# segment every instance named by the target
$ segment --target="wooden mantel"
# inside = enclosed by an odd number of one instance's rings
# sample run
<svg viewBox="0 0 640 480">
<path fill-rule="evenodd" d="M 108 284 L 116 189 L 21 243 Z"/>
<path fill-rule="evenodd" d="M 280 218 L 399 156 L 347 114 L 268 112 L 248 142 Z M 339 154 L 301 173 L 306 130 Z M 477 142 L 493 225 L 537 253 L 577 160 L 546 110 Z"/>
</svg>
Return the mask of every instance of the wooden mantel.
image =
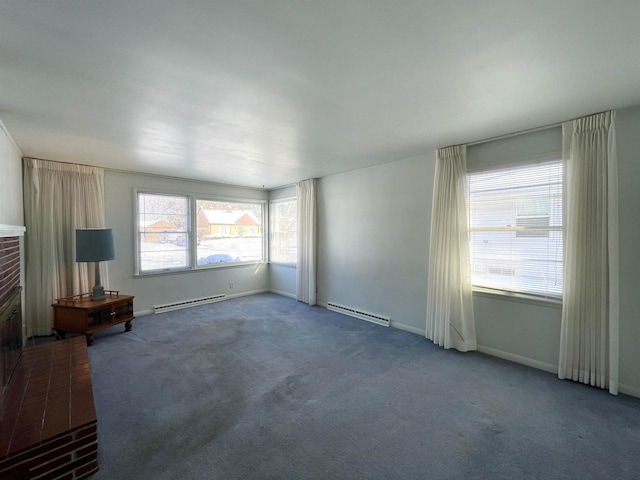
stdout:
<svg viewBox="0 0 640 480">
<path fill-rule="evenodd" d="M 25 226 L 11 225 L 4 224 L 0 224 L 0 237 L 9 237 L 24 236 L 26 228 Z"/>
</svg>

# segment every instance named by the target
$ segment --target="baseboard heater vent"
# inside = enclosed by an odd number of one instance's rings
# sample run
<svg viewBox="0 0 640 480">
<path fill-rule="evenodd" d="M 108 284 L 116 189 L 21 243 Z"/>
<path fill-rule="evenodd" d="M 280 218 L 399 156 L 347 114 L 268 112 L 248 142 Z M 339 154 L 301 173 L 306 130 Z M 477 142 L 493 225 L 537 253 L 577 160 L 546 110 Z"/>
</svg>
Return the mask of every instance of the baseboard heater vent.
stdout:
<svg viewBox="0 0 640 480">
<path fill-rule="evenodd" d="M 212 296 L 189 300 L 177 302 L 169 304 L 154 306 L 154 313 L 160 313 L 189 307 L 199 305 L 211 303 L 221 301 L 226 299 L 226 294 L 219 294 Z"/>
<path fill-rule="evenodd" d="M 351 308 L 328 302 L 327 305 L 327 309 L 333 311 L 341 313 L 357 318 L 388 327 L 390 326 L 390 318 L 377 315 Z"/>
</svg>

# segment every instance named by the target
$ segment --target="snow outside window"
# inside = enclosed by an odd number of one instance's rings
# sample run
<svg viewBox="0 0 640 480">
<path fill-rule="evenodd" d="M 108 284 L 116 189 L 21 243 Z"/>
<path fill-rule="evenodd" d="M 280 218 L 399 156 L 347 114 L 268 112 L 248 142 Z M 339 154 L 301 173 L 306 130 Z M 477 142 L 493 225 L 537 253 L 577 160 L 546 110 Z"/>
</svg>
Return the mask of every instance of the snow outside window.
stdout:
<svg viewBox="0 0 640 480">
<path fill-rule="evenodd" d="M 138 273 L 155 273 L 176 270 L 189 269 L 190 263 L 189 244 L 188 240 L 189 230 L 189 206 L 190 200 L 188 196 L 145 193 L 138 192 L 137 197 L 138 204 L 137 233 L 137 257 Z"/>
<path fill-rule="evenodd" d="M 252 262 L 262 262 L 265 258 L 263 236 L 263 203 L 223 201 L 196 199 L 197 247 L 197 267 Z"/>
</svg>

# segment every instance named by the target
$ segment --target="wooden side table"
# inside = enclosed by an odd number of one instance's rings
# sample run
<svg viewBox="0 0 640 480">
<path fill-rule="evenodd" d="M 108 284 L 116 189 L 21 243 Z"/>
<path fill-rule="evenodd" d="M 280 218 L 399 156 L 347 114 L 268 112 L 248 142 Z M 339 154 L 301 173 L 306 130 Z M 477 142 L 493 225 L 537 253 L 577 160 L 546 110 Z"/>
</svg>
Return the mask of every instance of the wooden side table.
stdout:
<svg viewBox="0 0 640 480">
<path fill-rule="evenodd" d="M 126 332 L 131 330 L 134 317 L 133 310 L 133 302 L 134 296 L 126 295 L 120 295 L 118 291 L 112 291 L 106 290 L 107 297 L 102 300 L 93 301 L 90 293 L 57 299 L 53 305 L 54 311 L 54 329 L 59 337 L 64 338 L 67 332 L 83 333 L 86 337 L 87 346 L 92 346 L 94 338 L 94 333 L 103 329 L 119 324 L 124 323 Z"/>
</svg>

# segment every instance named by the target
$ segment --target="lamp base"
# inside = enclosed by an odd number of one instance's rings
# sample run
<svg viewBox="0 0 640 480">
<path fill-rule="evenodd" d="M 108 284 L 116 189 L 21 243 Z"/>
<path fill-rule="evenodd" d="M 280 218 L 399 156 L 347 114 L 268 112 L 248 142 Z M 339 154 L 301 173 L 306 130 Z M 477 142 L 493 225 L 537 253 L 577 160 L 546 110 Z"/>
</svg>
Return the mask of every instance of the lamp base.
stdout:
<svg viewBox="0 0 640 480">
<path fill-rule="evenodd" d="M 104 287 L 100 285 L 97 285 L 93 287 L 91 300 L 95 301 L 98 300 L 102 300 L 106 299 L 106 295 L 104 289 Z"/>
</svg>

